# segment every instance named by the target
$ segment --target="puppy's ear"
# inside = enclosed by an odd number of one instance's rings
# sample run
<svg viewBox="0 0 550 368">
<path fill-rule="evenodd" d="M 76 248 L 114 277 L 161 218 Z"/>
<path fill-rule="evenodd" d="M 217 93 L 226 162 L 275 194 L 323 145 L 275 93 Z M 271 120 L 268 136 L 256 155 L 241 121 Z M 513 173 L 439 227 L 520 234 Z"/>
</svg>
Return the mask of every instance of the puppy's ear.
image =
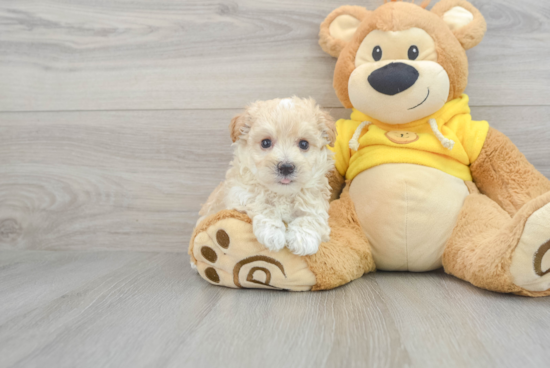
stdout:
<svg viewBox="0 0 550 368">
<path fill-rule="evenodd" d="M 230 134 L 232 141 L 235 142 L 248 133 L 250 129 L 250 126 L 248 122 L 248 117 L 246 113 L 241 113 L 232 118 L 229 126 Z"/>
<path fill-rule="evenodd" d="M 319 43 L 321 47 L 325 52 L 334 57 L 338 57 L 342 50 L 353 37 L 357 29 L 363 20 L 369 16 L 370 12 L 364 8 L 359 6 L 352 6 L 346 5 L 338 8 L 329 14 L 320 26 L 319 39 Z"/>
<path fill-rule="evenodd" d="M 323 138 L 325 138 L 329 146 L 333 147 L 336 140 L 336 130 L 335 121 L 329 113 L 325 111 L 321 111 L 321 116 L 320 114 L 319 122 L 321 129 Z"/>
<path fill-rule="evenodd" d="M 485 20 L 481 13 L 471 4 L 465 0 L 442 0 L 433 7 L 431 11 L 441 17 L 464 48 L 467 50 L 479 44 L 483 38 L 487 29 L 487 25 Z"/>
</svg>

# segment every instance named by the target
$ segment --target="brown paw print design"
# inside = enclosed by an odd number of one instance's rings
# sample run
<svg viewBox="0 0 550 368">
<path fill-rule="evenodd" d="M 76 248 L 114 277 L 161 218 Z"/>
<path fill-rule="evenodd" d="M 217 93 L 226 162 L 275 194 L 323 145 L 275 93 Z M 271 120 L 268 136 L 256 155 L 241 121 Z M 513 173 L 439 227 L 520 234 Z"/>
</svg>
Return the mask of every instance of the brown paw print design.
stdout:
<svg viewBox="0 0 550 368">
<path fill-rule="evenodd" d="M 236 218 L 229 217 L 221 220 L 213 224 L 201 232 L 197 233 L 193 241 L 193 254 L 199 274 L 206 280 L 212 284 L 235 288 L 251 288 L 282 289 L 300 291 L 310 290 L 316 281 L 315 276 L 308 268 L 304 258 L 293 254 L 286 248 L 278 252 L 271 252 L 257 241 L 253 234 L 251 224 Z"/>
</svg>

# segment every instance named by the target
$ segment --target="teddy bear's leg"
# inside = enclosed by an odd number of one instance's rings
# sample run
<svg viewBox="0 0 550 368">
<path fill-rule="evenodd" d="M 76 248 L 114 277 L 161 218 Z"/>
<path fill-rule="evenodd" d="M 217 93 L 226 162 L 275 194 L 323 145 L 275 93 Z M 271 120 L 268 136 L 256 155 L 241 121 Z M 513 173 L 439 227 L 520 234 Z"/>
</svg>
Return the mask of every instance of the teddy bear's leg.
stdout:
<svg viewBox="0 0 550 368">
<path fill-rule="evenodd" d="M 550 193 L 543 194 L 527 203 L 512 217 L 494 201 L 479 192 L 473 183 L 467 183 L 471 193 L 466 199 L 456 226 L 443 254 L 443 264 L 445 271 L 482 288 L 494 291 L 531 296 L 541 296 L 550 295 Z"/>
<path fill-rule="evenodd" d="M 375 269 L 369 244 L 360 227 L 348 191 L 344 190 L 340 199 L 331 202 L 329 213 L 329 224 L 331 228 L 330 242 L 322 243 L 316 255 L 306 256 L 297 256 L 285 248 L 278 252 L 271 252 L 257 241 L 252 230 L 252 223 L 249 217 L 236 211 L 224 210 L 203 220 L 194 231 L 191 239 L 189 251 L 192 263 L 204 279 L 213 284 L 234 288 L 254 288 L 283 289 L 297 291 L 330 289 L 347 283 Z"/>
<path fill-rule="evenodd" d="M 478 158 L 471 166 L 472 175 L 475 183 L 481 192 L 496 202 L 512 216 L 525 204 L 541 195 L 550 191 L 550 180 L 534 168 L 512 142 L 503 134 L 496 130 L 491 128 L 488 133 L 484 146 Z"/>
</svg>

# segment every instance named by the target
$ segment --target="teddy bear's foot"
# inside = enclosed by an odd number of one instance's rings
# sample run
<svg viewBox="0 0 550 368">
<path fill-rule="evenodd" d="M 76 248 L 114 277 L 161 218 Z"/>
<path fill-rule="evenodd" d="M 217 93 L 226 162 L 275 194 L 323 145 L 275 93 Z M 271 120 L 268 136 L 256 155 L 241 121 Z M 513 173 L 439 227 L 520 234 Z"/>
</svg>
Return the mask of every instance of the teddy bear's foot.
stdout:
<svg viewBox="0 0 550 368">
<path fill-rule="evenodd" d="M 316 283 L 316 278 L 303 258 L 292 253 L 285 248 L 277 252 L 271 252 L 256 240 L 253 232 L 252 225 L 247 217 L 235 211 L 223 211 L 213 219 L 208 219 L 197 229 L 191 242 L 192 255 L 199 273 L 204 279 L 213 284 L 234 288 L 253 288 L 280 289 L 296 291 L 303 291 L 310 290 Z"/>
<path fill-rule="evenodd" d="M 513 254 L 510 269 L 512 280 L 514 284 L 532 292 L 539 292 L 550 291 L 550 203 L 546 205 L 534 212 L 526 221 L 523 233 Z"/>
</svg>

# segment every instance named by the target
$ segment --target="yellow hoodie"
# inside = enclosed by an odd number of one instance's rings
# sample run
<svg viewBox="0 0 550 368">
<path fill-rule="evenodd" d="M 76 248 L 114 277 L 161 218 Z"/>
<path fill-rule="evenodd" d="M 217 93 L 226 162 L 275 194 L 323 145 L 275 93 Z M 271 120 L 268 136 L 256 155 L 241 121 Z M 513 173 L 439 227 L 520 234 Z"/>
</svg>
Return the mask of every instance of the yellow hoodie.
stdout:
<svg viewBox="0 0 550 368">
<path fill-rule="evenodd" d="M 416 164 L 435 168 L 466 181 L 472 181 L 469 165 L 477 159 L 487 136 L 489 125 L 486 121 L 472 121 L 467 94 L 448 102 L 438 111 L 430 116 L 407 124 L 393 125 L 380 122 L 354 109 L 350 120 L 340 119 L 336 124 L 338 136 L 334 147 L 336 167 L 340 174 L 350 181 L 363 171 L 378 165 L 389 163 L 405 163 Z"/>
</svg>

